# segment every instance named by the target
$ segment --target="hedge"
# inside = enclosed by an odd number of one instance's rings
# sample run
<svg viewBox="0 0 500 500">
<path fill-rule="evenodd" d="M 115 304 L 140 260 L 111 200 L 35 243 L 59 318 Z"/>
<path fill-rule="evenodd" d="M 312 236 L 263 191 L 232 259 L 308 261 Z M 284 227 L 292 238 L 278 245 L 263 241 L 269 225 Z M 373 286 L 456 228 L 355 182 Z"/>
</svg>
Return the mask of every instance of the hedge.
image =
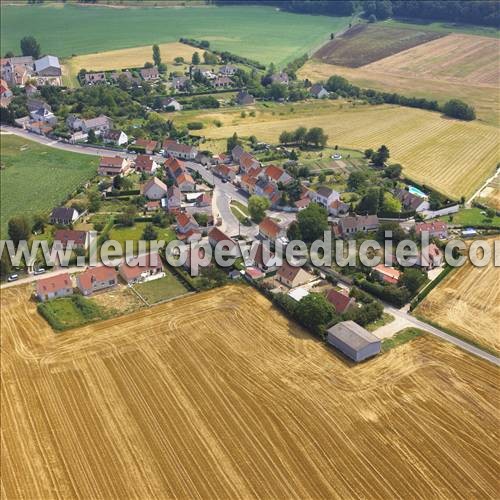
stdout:
<svg viewBox="0 0 500 500">
<path fill-rule="evenodd" d="M 421 291 L 412 301 L 410 305 L 410 310 L 413 310 L 432 290 L 455 268 L 451 266 L 447 265 L 440 274 Z"/>
<path fill-rule="evenodd" d="M 140 195 L 140 190 L 136 189 L 137 190 L 131 190 L 115 191 L 111 191 L 106 193 L 106 197 L 120 197 L 129 196 Z"/>
</svg>

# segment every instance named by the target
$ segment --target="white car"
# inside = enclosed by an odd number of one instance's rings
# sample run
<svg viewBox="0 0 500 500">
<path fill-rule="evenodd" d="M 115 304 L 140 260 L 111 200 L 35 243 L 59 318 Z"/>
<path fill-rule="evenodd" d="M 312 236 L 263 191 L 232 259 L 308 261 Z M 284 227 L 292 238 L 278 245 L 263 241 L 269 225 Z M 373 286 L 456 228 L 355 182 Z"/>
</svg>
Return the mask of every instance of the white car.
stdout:
<svg viewBox="0 0 500 500">
<path fill-rule="evenodd" d="M 337 153 L 331 156 L 331 158 L 335 160 L 339 160 L 342 159 L 342 155 L 341 155 Z"/>
<path fill-rule="evenodd" d="M 45 273 L 47 271 L 43 268 L 39 268 L 35 270 L 34 271 L 34 275 L 40 275 Z"/>
<path fill-rule="evenodd" d="M 8 278 L 8 282 L 12 282 L 18 280 L 19 278 L 20 277 L 16 274 L 11 274 Z"/>
</svg>

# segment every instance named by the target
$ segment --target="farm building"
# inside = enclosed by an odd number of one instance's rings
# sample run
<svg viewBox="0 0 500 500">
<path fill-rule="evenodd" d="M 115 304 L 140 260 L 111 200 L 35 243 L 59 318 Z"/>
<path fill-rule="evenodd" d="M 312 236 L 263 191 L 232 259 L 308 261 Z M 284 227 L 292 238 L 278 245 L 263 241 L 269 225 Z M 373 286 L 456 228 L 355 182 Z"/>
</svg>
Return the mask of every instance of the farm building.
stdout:
<svg viewBox="0 0 500 500">
<path fill-rule="evenodd" d="M 77 276 L 77 285 L 82 294 L 86 296 L 90 295 L 95 292 L 101 290 L 115 286 L 117 283 L 117 274 L 114 268 L 102 265 L 97 267 L 89 268 Z"/>
<path fill-rule="evenodd" d="M 41 301 L 47 301 L 56 298 L 65 297 L 73 294 L 73 288 L 71 279 L 68 273 L 65 273 L 38 280 L 36 284 L 36 296 Z"/>
<path fill-rule="evenodd" d="M 359 325 L 352 321 L 343 321 L 333 326 L 327 330 L 327 339 L 328 343 L 336 348 L 352 360 L 356 362 L 360 362 L 379 353 L 381 349 L 381 341 L 375 336 Z"/>
</svg>

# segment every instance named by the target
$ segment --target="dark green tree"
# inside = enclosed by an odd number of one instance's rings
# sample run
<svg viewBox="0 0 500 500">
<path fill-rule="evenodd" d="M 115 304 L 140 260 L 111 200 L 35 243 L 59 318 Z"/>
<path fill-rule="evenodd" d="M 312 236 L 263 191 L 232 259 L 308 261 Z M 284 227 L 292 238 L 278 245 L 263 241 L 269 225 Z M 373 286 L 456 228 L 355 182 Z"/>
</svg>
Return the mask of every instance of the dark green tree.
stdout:
<svg viewBox="0 0 500 500">
<path fill-rule="evenodd" d="M 155 44 L 152 47 L 152 54 L 153 60 L 155 65 L 158 66 L 161 64 L 161 57 L 159 45 Z"/>
<path fill-rule="evenodd" d="M 297 220 L 302 238 L 305 242 L 312 242 L 323 237 L 323 233 L 328 229 L 328 216 L 326 210 L 318 204 L 314 203 L 310 203 L 308 207 L 297 213 Z"/>
<path fill-rule="evenodd" d="M 11 218 L 8 222 L 8 234 L 13 243 L 17 245 L 22 240 L 28 241 L 31 234 L 32 228 L 31 222 L 27 216 L 23 215 L 19 215 Z"/>
<path fill-rule="evenodd" d="M 31 56 L 35 59 L 38 59 L 40 56 L 41 49 L 39 44 L 36 39 L 32 36 L 26 36 L 21 39 L 20 44 L 21 51 L 23 56 Z"/>
</svg>

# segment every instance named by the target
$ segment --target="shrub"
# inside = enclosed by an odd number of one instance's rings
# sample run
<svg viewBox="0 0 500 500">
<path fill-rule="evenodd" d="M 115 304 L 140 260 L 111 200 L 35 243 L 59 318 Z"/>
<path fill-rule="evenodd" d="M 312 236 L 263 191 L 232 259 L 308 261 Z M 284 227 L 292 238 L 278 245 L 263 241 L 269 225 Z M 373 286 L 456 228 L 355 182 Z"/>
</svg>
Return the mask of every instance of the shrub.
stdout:
<svg viewBox="0 0 500 500">
<path fill-rule="evenodd" d="M 191 122 L 187 123 L 187 128 L 190 130 L 199 130 L 203 128 L 203 123 L 201 122 Z"/>
</svg>

